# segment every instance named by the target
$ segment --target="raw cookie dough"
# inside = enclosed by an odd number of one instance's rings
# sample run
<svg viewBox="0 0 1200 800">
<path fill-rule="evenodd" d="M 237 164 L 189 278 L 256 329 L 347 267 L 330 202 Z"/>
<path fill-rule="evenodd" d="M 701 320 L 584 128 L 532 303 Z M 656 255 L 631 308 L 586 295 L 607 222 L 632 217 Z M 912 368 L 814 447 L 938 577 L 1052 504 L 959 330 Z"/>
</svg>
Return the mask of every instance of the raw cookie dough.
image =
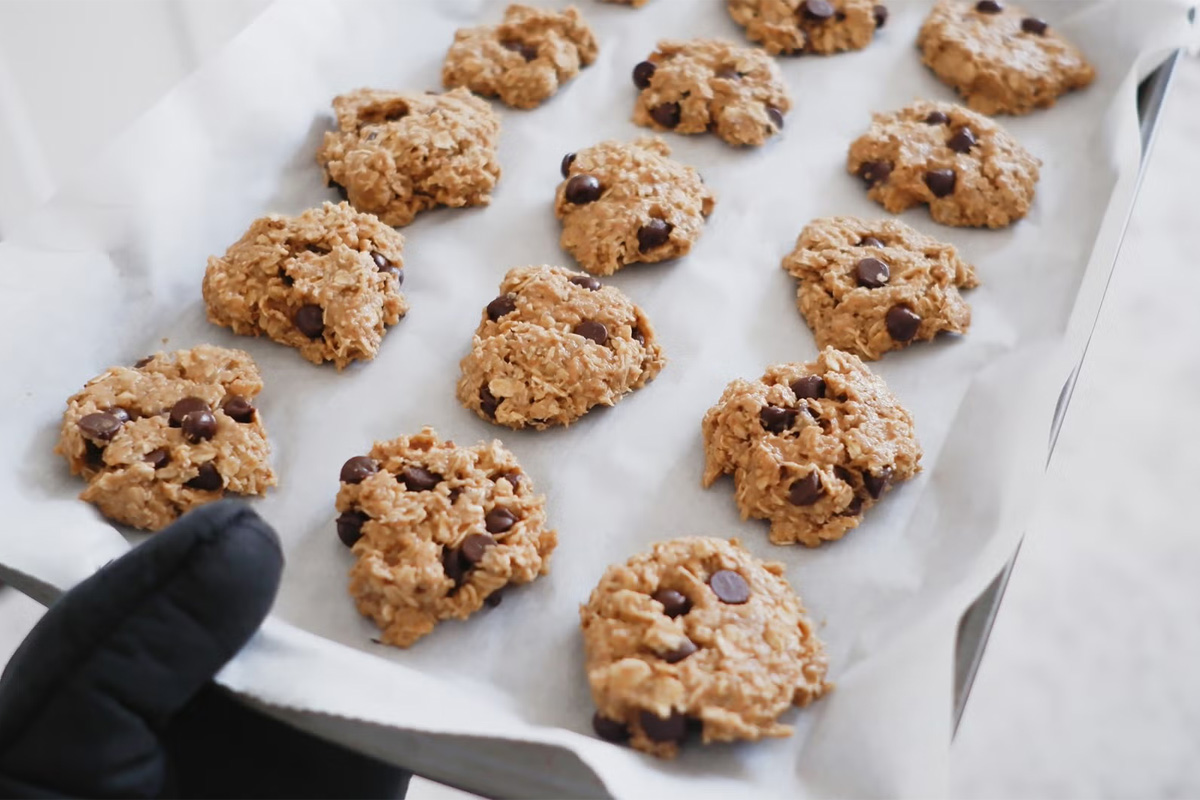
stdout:
<svg viewBox="0 0 1200 800">
<path fill-rule="evenodd" d="M 1024 217 L 1032 204 L 1041 163 L 994 121 L 955 104 L 919 101 L 897 112 L 875 114 L 870 129 L 850 146 L 847 169 L 862 179 L 868 188 L 868 196 L 895 214 L 915 205 L 928 203 L 932 219 L 947 225 L 1000 228 Z"/>
<path fill-rule="evenodd" d="M 570 424 L 598 405 L 614 406 L 624 395 L 645 385 L 659 373 L 666 362 L 654 331 L 644 312 L 615 287 L 602 285 L 595 277 L 561 268 L 542 266 L 510 269 L 500 286 L 499 295 L 485 307 L 469 353 L 462 361 L 457 391 L 459 402 L 483 418 L 515 429 Z"/>
<path fill-rule="evenodd" d="M 1035 109 L 1053 106 L 1060 95 L 1090 85 L 1096 73 L 1079 49 L 1041 19 L 1030 15 L 1014 4 L 995 0 L 938 0 L 922 27 L 918 39 L 924 63 L 944 82 L 958 90 L 972 109 L 985 114 L 1027 114 Z"/>
<path fill-rule="evenodd" d="M 687 41 L 662 40 L 649 58 L 635 66 L 632 79 L 639 92 L 633 118 L 636 124 L 662 131 L 690 134 L 712 132 L 731 145 L 761 145 L 784 128 L 784 114 L 790 110 L 792 103 L 778 65 L 759 48 L 743 47 L 713 39 L 694 39 Z"/>
<path fill-rule="evenodd" d="M 339 130 L 326 133 L 316 156 L 331 184 L 341 189 L 355 209 L 375 214 L 385 223 L 396 227 L 410 224 L 417 213 L 438 205 L 457 207 L 487 205 L 501 172 L 496 157 L 499 133 L 499 118 L 486 101 L 460 87 L 442 94 L 361 89 L 334 98 L 333 103 Z"/>
<path fill-rule="evenodd" d="M 610 275 L 630 263 L 663 261 L 686 255 L 700 236 L 705 220 L 713 210 L 716 198 L 695 169 L 668 158 L 671 150 L 660 137 L 642 137 L 629 144 L 608 141 L 565 156 L 562 163 L 564 180 L 556 191 L 555 214 L 562 222 L 561 244 L 587 271 L 597 275 Z"/>
<path fill-rule="evenodd" d="M 409 308 L 400 288 L 403 278 L 403 236 L 369 214 L 356 212 L 349 204 L 325 204 L 294 217 L 272 215 L 255 220 L 245 235 L 221 257 L 210 257 L 202 288 L 210 321 L 244 335 L 266 335 L 275 341 L 297 348 L 302 356 L 315 364 L 334 360 L 339 370 L 356 359 L 369 360 L 375 357 L 388 326 L 395 325 Z"/>
<path fill-rule="evenodd" d="M 736 501 L 743 517 L 770 520 L 770 542 L 777 544 L 800 543 L 813 548 L 825 541 L 838 539 L 859 524 L 862 515 L 892 484 L 911 478 L 920 468 L 921 449 L 915 437 L 912 418 L 880 378 L 872 374 L 856 356 L 826 347 L 814 362 L 774 365 L 758 381 L 735 380 L 727 387 L 719 403 L 705 414 L 703 425 L 706 464 L 702 484 L 710 487 L 722 474 L 733 474 Z"/>
<path fill-rule="evenodd" d="M 481 95 L 498 98 L 507 105 L 521 109 L 533 109 L 553 95 L 561 85 L 577 75 L 581 67 L 591 64 L 597 56 L 597 45 L 593 33 L 573 6 L 560 13 L 518 4 L 508 6 L 502 24 L 457 30 L 443 67 L 442 82 L 447 88 L 463 86 Z"/>
<path fill-rule="evenodd" d="M 832 347 L 874 360 L 887 351 L 903 348 L 915 341 L 931 340 L 940 332 L 965 333 L 970 325 L 971 310 L 958 291 L 978 286 L 975 269 L 960 258 L 955 248 L 922 234 L 898 220 L 866 221 L 848 216 L 815 220 L 803 230 L 792 253 L 783 260 L 782 267 L 800 280 L 796 302 L 821 347 Z"/>
<path fill-rule="evenodd" d="M 368 456 L 351 457 L 342 467 L 336 505 L 338 534 L 357 559 L 350 572 L 349 591 L 360 613 L 374 620 L 381 630 L 380 642 L 407 648 L 445 619 L 465 619 L 484 605 L 497 606 L 504 586 L 527 583 L 548 572 L 548 559 L 557 544 L 556 532 L 546 527 L 545 498 L 535 493 L 531 479 L 522 471 L 513 454 L 495 441 L 464 448 L 440 439 L 430 427 L 417 434 L 374 444 Z"/>
<path fill-rule="evenodd" d="M 663 758 L 673 758 L 692 730 L 699 729 L 704 743 L 790 736 L 791 728 L 777 720 L 792 705 L 804 707 L 833 687 L 825 680 L 828 659 L 799 598 L 783 577 L 783 564 L 759 561 L 734 541 L 700 536 L 656 543 L 650 552 L 632 557 L 625 565 L 609 566 L 580 613 L 586 657 L 586 670 L 597 712 L 593 722 L 597 734 L 610 741 L 628 741 L 635 748 Z"/>
<path fill-rule="evenodd" d="M 67 402 L 56 452 L 66 457 L 72 474 L 82 475 L 89 483 L 80 498 L 94 504 L 109 520 L 153 532 L 162 529 L 191 508 L 221 499 L 225 492 L 260 495 L 277 482 L 268 462 L 269 448 L 264 427 L 253 401 L 263 387 L 258 370 L 248 353 L 205 345 L 188 350 L 156 354 L 139 361 L 134 367 L 115 367 L 91 380 Z"/>
<path fill-rule="evenodd" d="M 746 29 L 747 38 L 762 45 L 772 55 L 793 55 L 803 53 L 831 54 L 841 51 L 862 49 L 872 41 L 876 31 L 886 24 L 888 17 L 887 5 L 871 0 L 727 0 L 729 12 L 734 21 Z"/>
</svg>

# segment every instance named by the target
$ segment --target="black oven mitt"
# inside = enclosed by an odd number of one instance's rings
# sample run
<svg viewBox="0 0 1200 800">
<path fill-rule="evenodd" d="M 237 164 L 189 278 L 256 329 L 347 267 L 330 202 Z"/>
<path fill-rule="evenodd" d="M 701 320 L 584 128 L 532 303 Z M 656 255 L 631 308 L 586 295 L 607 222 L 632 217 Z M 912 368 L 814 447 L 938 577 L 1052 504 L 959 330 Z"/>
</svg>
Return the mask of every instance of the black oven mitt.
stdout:
<svg viewBox="0 0 1200 800">
<path fill-rule="evenodd" d="M 278 536 L 253 510 L 229 501 L 196 509 L 60 597 L 22 643 L 0 677 L 0 797 L 404 797 L 409 773 L 311 736 L 253 710 L 213 683 L 212 676 L 246 643 L 268 613 L 278 588 L 284 560 Z"/>
</svg>

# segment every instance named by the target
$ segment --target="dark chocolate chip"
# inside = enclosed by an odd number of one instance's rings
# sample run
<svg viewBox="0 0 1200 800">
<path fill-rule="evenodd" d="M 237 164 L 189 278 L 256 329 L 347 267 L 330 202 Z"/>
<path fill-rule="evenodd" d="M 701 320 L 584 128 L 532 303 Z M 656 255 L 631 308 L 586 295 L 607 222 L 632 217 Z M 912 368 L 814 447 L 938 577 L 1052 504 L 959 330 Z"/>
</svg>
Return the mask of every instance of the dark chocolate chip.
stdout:
<svg viewBox="0 0 1200 800">
<path fill-rule="evenodd" d="M 668 717 L 664 719 L 649 711 L 642 711 L 638 717 L 644 734 L 652 741 L 660 743 L 674 742 L 682 744 L 687 738 L 688 734 L 688 724 L 686 716 L 675 711 Z"/>
<path fill-rule="evenodd" d="M 103 455 L 104 451 L 104 447 L 95 443 L 91 440 L 84 438 L 85 452 L 84 456 L 86 464 L 97 469 L 104 467 Z"/>
<path fill-rule="evenodd" d="M 991 14 L 1001 13 L 1004 8 L 1001 2 L 997 0 L 980 0 L 976 4 L 976 10 L 982 13 Z"/>
<path fill-rule="evenodd" d="M 347 460 L 342 466 L 339 477 L 340 482 L 350 484 L 358 484 L 378 471 L 379 465 L 374 459 L 367 456 L 354 456 Z"/>
<path fill-rule="evenodd" d="M 825 493 L 818 472 L 814 469 L 806 476 L 794 482 L 789 489 L 789 503 L 798 506 L 807 506 L 815 504 Z"/>
<path fill-rule="evenodd" d="M 236 422 L 245 424 L 254 421 L 256 410 L 249 400 L 237 395 L 232 395 L 227 397 L 222 406 L 223 412 Z"/>
<path fill-rule="evenodd" d="M 510 510 L 500 507 L 495 507 L 488 512 L 485 516 L 485 527 L 488 532 L 498 534 L 510 530 L 517 521 L 517 517 Z"/>
<path fill-rule="evenodd" d="M 495 397 L 485 383 L 480 388 L 479 396 L 481 410 L 488 416 L 494 418 L 497 410 L 502 400 Z"/>
<path fill-rule="evenodd" d="M 496 539 L 484 534 L 470 534 L 464 539 L 459 551 L 464 562 L 471 565 L 478 564 L 483 558 L 488 548 L 497 545 Z"/>
<path fill-rule="evenodd" d="M 497 589 L 485 597 L 483 603 L 490 608 L 496 608 L 502 603 L 504 594 L 503 587 Z"/>
<path fill-rule="evenodd" d="M 599 199 L 603 190 L 599 181 L 595 176 L 587 174 L 578 174 L 573 176 L 568 180 L 564 190 L 564 197 L 567 202 L 578 205 L 590 203 Z"/>
<path fill-rule="evenodd" d="M 196 397 L 185 397 L 174 404 L 169 415 L 169 427 L 180 427 L 185 416 L 194 411 L 204 410 L 206 411 L 210 410 L 207 402 L 200 398 Z"/>
<path fill-rule="evenodd" d="M 881 248 L 885 246 L 880 240 L 874 237 L 864 237 L 857 245 L 861 247 L 876 247 Z"/>
<path fill-rule="evenodd" d="M 575 285 L 586 289 L 590 291 L 596 291 L 601 288 L 601 284 L 599 280 L 589 275 L 576 275 L 569 278 L 569 282 Z"/>
<path fill-rule="evenodd" d="M 529 44 L 511 40 L 501 42 L 503 47 L 511 51 L 519 52 L 526 62 L 532 61 L 537 57 L 538 53 L 536 46 Z"/>
<path fill-rule="evenodd" d="M 571 152 L 564 156 L 561 162 L 560 168 L 563 178 L 567 178 L 569 175 L 569 168 L 575 160 L 578 154 Z"/>
<path fill-rule="evenodd" d="M 645 346 L 645 337 L 639 328 L 635 326 L 632 330 L 632 338 L 639 343 L 639 345 Z"/>
<path fill-rule="evenodd" d="M 77 423 L 80 430 L 84 436 L 90 439 L 106 442 L 112 440 L 122 427 L 122 423 L 117 417 L 107 412 L 96 412 L 84 416 Z"/>
<path fill-rule="evenodd" d="M 784 119 L 783 112 L 776 106 L 768 104 L 766 107 L 766 113 L 768 117 L 777 129 L 782 130 L 784 127 Z"/>
<path fill-rule="evenodd" d="M 670 234 L 674 226 L 662 219 L 653 218 L 639 228 L 637 235 L 640 251 L 645 252 L 666 244 L 669 240 Z"/>
<path fill-rule="evenodd" d="M 421 467 L 410 466 L 402 469 L 397 476 L 397 480 L 405 485 L 409 491 L 428 491 L 433 489 L 443 480 L 443 476 Z"/>
<path fill-rule="evenodd" d="M 103 410 L 118 420 L 122 425 L 131 419 L 130 413 L 125 409 L 121 407 L 110 407 L 110 408 Z"/>
<path fill-rule="evenodd" d="M 316 339 L 321 337 L 324 331 L 323 310 L 318 304 L 306 304 L 296 311 L 293 320 L 296 328 L 305 336 L 311 339 Z"/>
<path fill-rule="evenodd" d="M 443 549 L 442 559 L 442 563 L 445 574 L 449 578 L 454 582 L 456 586 L 460 585 L 465 574 L 467 567 L 461 555 L 460 551 L 452 548 L 447 547 Z"/>
<path fill-rule="evenodd" d="M 668 663 L 672 664 L 677 663 L 685 659 L 699 650 L 699 647 L 689 639 L 685 639 L 680 645 L 668 652 L 661 654 L 661 658 Z"/>
<path fill-rule="evenodd" d="M 964 127 L 947 142 L 947 146 L 954 151 L 961 153 L 967 153 L 977 144 L 977 140 L 970 128 Z"/>
<path fill-rule="evenodd" d="M 833 470 L 836 476 L 844 482 L 851 484 L 853 484 L 854 476 L 850 470 L 841 466 L 835 466 Z"/>
<path fill-rule="evenodd" d="M 583 320 L 574 327 L 573 332 L 600 345 L 604 345 L 607 341 L 608 337 L 608 329 L 603 323 L 593 320 Z"/>
<path fill-rule="evenodd" d="M 868 472 L 863 472 L 863 477 L 864 487 L 872 499 L 878 499 L 887 487 L 890 482 L 893 472 L 890 467 L 885 467 L 878 475 Z"/>
<path fill-rule="evenodd" d="M 285 287 L 290 287 L 294 285 L 295 281 L 284 269 L 280 268 L 277 274 L 281 281 Z"/>
<path fill-rule="evenodd" d="M 635 86 L 640 90 L 648 88 L 650 84 L 652 76 L 656 73 L 657 66 L 652 62 L 646 60 L 635 65 L 632 75 Z"/>
<path fill-rule="evenodd" d="M 924 177 L 924 181 L 936 198 L 943 198 L 952 194 L 955 190 L 957 177 L 955 171 L 950 169 L 929 170 Z"/>
<path fill-rule="evenodd" d="M 595 733 L 603 740 L 613 743 L 622 743 L 628 740 L 630 734 L 626 725 L 622 723 L 608 718 L 597 712 L 593 716 L 592 725 Z"/>
<path fill-rule="evenodd" d="M 744 578 L 737 572 L 730 570 L 719 570 L 711 575 L 708 581 L 710 587 L 721 602 L 734 605 L 746 603 L 750 596 L 750 587 Z"/>
<path fill-rule="evenodd" d="M 193 411 L 184 416 L 181 427 L 184 438 L 193 443 L 212 439 L 217 431 L 217 421 L 211 411 L 205 409 Z"/>
<path fill-rule="evenodd" d="M 929 115 L 924 120 L 926 124 L 933 125 L 942 125 L 950 123 L 949 117 L 943 111 L 936 110 L 929 113 Z"/>
<path fill-rule="evenodd" d="M 826 0 L 803 0 L 800 7 L 801 12 L 806 19 L 819 22 L 824 22 L 831 18 L 835 13 L 832 4 Z"/>
<path fill-rule="evenodd" d="M 764 429 L 771 433 L 781 433 L 791 428 L 798 414 L 797 410 L 781 408 L 769 405 L 762 408 L 759 415 L 760 421 Z"/>
<path fill-rule="evenodd" d="M 863 498 L 859 496 L 854 496 L 849 503 L 840 513 L 844 516 L 856 516 L 861 513 L 864 502 Z"/>
<path fill-rule="evenodd" d="M 1048 28 L 1048 23 L 1040 19 L 1032 17 L 1027 17 L 1022 20 L 1021 27 L 1024 32 L 1031 33 L 1037 35 L 1044 35 Z"/>
<path fill-rule="evenodd" d="M 170 452 L 165 448 L 158 448 L 149 452 L 143 457 L 143 461 L 151 465 L 153 469 L 157 470 L 162 468 L 170 462 Z"/>
<path fill-rule="evenodd" d="M 693 605 L 685 595 L 677 591 L 668 589 L 661 589 L 652 594 L 652 599 L 663 605 L 665 614 L 669 617 L 674 618 L 688 613 Z"/>
<path fill-rule="evenodd" d="M 888 283 L 890 276 L 890 271 L 888 265 L 876 258 L 864 258 L 859 261 L 856 266 L 857 285 L 868 288 L 880 288 Z"/>
<path fill-rule="evenodd" d="M 382 272 L 388 272 L 396 269 L 388 258 L 378 251 L 372 251 L 371 256 L 378 270 Z"/>
<path fill-rule="evenodd" d="M 819 399 L 825 397 L 826 387 L 826 382 L 820 375 L 807 375 L 799 378 L 792 382 L 790 387 L 798 399 Z"/>
<path fill-rule="evenodd" d="M 142 358 L 135 362 L 134 367 L 139 368 L 143 367 L 150 363 L 154 358 L 154 356 L 147 356 Z"/>
<path fill-rule="evenodd" d="M 454 487 L 449 490 L 448 496 L 448 500 L 451 505 L 453 505 L 464 490 L 462 487 Z"/>
<path fill-rule="evenodd" d="M 222 488 L 223 484 L 223 479 L 215 466 L 212 462 L 206 462 L 199 467 L 197 475 L 184 484 L 186 487 L 203 491 L 216 491 Z"/>
<path fill-rule="evenodd" d="M 315 244 L 310 243 L 305 246 L 305 251 L 322 255 L 331 252 L 330 248 Z"/>
<path fill-rule="evenodd" d="M 347 548 L 352 546 L 362 537 L 361 528 L 368 519 L 367 515 L 359 511 L 348 511 L 341 514 L 336 521 L 336 528 L 339 539 Z"/>
<path fill-rule="evenodd" d="M 886 328 L 892 339 L 898 342 L 907 342 L 914 338 L 918 331 L 922 319 L 917 314 L 907 307 L 902 305 L 898 305 L 890 308 L 885 317 Z"/>
<path fill-rule="evenodd" d="M 679 103 L 675 102 L 667 102 L 654 107 L 650 111 L 650 115 L 655 122 L 664 127 L 672 129 L 676 127 L 681 121 L 681 108 Z"/>
<path fill-rule="evenodd" d="M 882 29 L 887 23 L 889 16 L 889 12 L 886 6 L 880 5 L 874 5 L 873 12 L 875 23 L 877 29 Z"/>
<path fill-rule="evenodd" d="M 495 321 L 516 310 L 516 299 L 514 294 L 505 294 L 497 297 L 488 304 L 486 308 L 487 316 L 490 321 Z"/>
<path fill-rule="evenodd" d="M 510 471 L 496 476 L 495 480 L 507 480 L 515 491 L 519 486 L 523 478 L 522 472 L 517 471 Z"/>
<path fill-rule="evenodd" d="M 887 181 L 893 170 L 893 165 L 887 162 L 866 162 L 859 167 L 858 176 L 869 186 L 873 186 Z"/>
</svg>

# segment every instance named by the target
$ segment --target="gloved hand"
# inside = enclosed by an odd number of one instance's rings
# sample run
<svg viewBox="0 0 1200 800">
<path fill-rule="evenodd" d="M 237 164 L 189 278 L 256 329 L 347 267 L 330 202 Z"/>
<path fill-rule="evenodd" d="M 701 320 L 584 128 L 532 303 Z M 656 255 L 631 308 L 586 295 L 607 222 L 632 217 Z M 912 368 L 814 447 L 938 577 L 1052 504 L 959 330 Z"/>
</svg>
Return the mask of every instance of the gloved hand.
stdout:
<svg viewBox="0 0 1200 800">
<path fill-rule="evenodd" d="M 0 679 L 0 796 L 155 797 L 404 797 L 409 773 L 307 735 L 250 709 L 210 680 L 256 631 L 273 602 L 284 565 L 277 534 L 246 506 L 224 502 L 198 508 L 84 581 L 54 604 L 17 650 Z"/>
</svg>

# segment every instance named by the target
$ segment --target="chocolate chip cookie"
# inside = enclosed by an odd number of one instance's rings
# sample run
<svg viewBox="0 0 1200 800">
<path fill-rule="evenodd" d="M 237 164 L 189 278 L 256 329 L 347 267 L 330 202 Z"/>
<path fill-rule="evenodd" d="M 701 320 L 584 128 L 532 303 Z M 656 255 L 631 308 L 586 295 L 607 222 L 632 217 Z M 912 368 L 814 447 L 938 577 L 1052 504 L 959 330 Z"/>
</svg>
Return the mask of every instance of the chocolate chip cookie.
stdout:
<svg viewBox="0 0 1200 800">
<path fill-rule="evenodd" d="M 615 287 L 605 286 L 593 276 L 556 267 L 519 267 L 509 271 L 500 285 L 499 295 L 486 305 L 469 354 L 462 360 L 457 392 L 459 402 L 483 418 L 516 429 L 531 427 L 538 429 L 570 424 L 598 405 L 612 406 L 628 393 L 645 385 L 659 373 L 666 362 L 654 331 L 644 312 Z"/>
<path fill-rule="evenodd" d="M 1095 70 L 1078 48 L 1042 19 L 1031 15 L 1013 3 L 994 0 L 938 0 L 923 24 L 918 39 L 923 61 L 944 82 L 958 90 L 971 108 L 985 114 L 1027 114 L 1035 109 L 1053 106 L 1060 95 L 1088 86 L 1095 78 Z"/>
<path fill-rule="evenodd" d="M 269 448 L 264 427 L 253 401 L 263 387 L 258 370 L 248 353 L 205 345 L 191 349 L 157 354 L 140 360 L 134 367 L 114 367 L 88 382 L 83 389 L 68 400 L 55 452 L 67 458 L 71 473 L 81 475 L 89 483 L 80 498 L 92 503 L 110 520 L 136 528 L 158 532 L 191 508 L 220 499 L 227 492 L 260 496 L 277 481 L 268 461 Z"/>
<path fill-rule="evenodd" d="M 706 465 L 702 483 L 710 487 L 722 474 L 733 474 L 736 501 L 743 517 L 770 520 L 770 541 L 776 544 L 800 543 L 813 548 L 825 541 L 839 539 L 859 524 L 862 514 L 876 503 L 890 486 L 917 474 L 922 453 L 913 429 L 913 419 L 879 377 L 872 374 L 856 356 L 826 347 L 814 362 L 774 365 L 757 381 L 735 380 L 727 387 L 719 403 L 708 411 L 703 420 Z"/>
<path fill-rule="evenodd" d="M 535 493 L 532 480 L 521 469 L 514 455 L 495 441 L 462 448 L 440 438 L 427 427 L 418 434 L 375 444 L 366 456 L 353 456 L 342 465 L 337 500 L 337 534 L 357 558 L 350 572 L 349 591 L 361 613 L 379 625 L 381 642 L 406 648 L 428 633 L 443 619 L 465 619 L 485 605 L 498 606 L 505 586 L 528 583 L 548 571 L 548 559 L 557 542 L 555 531 L 546 527 L 545 498 Z"/>
<path fill-rule="evenodd" d="M 639 92 L 633 118 L 636 124 L 662 131 L 690 134 L 710 132 L 732 145 L 761 145 L 784 128 L 784 115 L 791 109 L 791 100 L 779 68 L 767 54 L 758 48 L 741 47 L 716 39 L 696 39 L 688 41 L 662 40 L 647 60 L 635 65 L 632 79 Z"/>
<path fill-rule="evenodd" d="M 727 0 L 728 10 L 734 21 L 745 28 L 747 38 L 762 45 L 772 55 L 795 55 L 803 53 L 830 54 L 842 51 L 862 49 L 872 41 L 876 31 L 885 26 L 889 13 L 885 5 L 874 0 Z"/>
<path fill-rule="evenodd" d="M 792 253 L 783 260 L 782 267 L 800 280 L 797 305 L 812 329 L 818 345 L 855 353 L 865 359 L 876 359 L 889 350 L 901 349 L 916 341 L 929 340 L 941 332 L 965 333 L 970 325 L 971 310 L 958 291 L 979 285 L 974 268 L 961 259 L 954 247 L 924 235 L 896 220 L 865 221 L 850 216 L 815 220 L 803 230 Z"/>
<path fill-rule="evenodd" d="M 508 6 L 501 24 L 457 30 L 442 70 L 442 82 L 448 88 L 463 86 L 482 96 L 496 97 L 509 106 L 521 109 L 534 108 L 556 93 L 560 86 L 578 74 L 581 67 L 591 64 L 598 54 L 594 34 L 573 6 L 560 13 L 519 4 Z"/>
<path fill-rule="evenodd" d="M 790 736 L 791 728 L 777 720 L 790 706 L 805 706 L 833 688 L 826 680 L 827 656 L 800 599 L 783 578 L 783 564 L 761 561 L 742 549 L 737 540 L 691 537 L 656 543 L 650 551 L 608 568 L 580 612 L 586 657 L 586 670 L 597 712 L 592 723 L 598 736 L 665 758 L 674 757 L 693 731 L 706 743 Z"/>
<path fill-rule="evenodd" d="M 610 275 L 630 263 L 663 261 L 686 255 L 696 242 L 715 203 L 715 196 L 695 169 L 668 158 L 671 150 L 660 137 L 642 137 L 631 143 L 608 141 L 565 156 L 562 162 L 563 181 L 556 191 L 555 216 L 562 221 L 561 244 L 587 271 L 597 275 Z"/>
<path fill-rule="evenodd" d="M 210 257 L 202 288 L 210 321 L 244 335 L 262 335 L 298 349 L 302 356 L 313 363 L 333 361 L 339 370 L 355 360 L 369 360 L 375 357 L 388 327 L 397 324 L 409 307 L 400 289 L 403 279 L 403 237 L 372 215 L 357 212 L 347 204 L 325 204 L 294 217 L 272 215 L 255 220 L 244 236 L 221 257 Z"/>
<path fill-rule="evenodd" d="M 868 196 L 895 214 L 919 204 L 928 203 L 932 218 L 945 225 L 999 228 L 1025 217 L 1033 200 L 1041 163 L 999 125 L 980 114 L 954 104 L 919 101 L 897 112 L 876 114 L 868 131 L 851 145 L 847 165 L 850 172 L 862 179 L 868 189 Z"/>
<path fill-rule="evenodd" d="M 487 205 L 501 172 L 496 158 L 500 121 L 487 102 L 462 87 L 440 94 L 361 89 L 337 97 L 332 101 L 339 130 L 326 133 L 316 156 L 330 184 L 339 189 L 357 210 L 376 214 L 386 225 L 407 226 L 418 213 L 438 205 L 453 207 Z"/>
</svg>

